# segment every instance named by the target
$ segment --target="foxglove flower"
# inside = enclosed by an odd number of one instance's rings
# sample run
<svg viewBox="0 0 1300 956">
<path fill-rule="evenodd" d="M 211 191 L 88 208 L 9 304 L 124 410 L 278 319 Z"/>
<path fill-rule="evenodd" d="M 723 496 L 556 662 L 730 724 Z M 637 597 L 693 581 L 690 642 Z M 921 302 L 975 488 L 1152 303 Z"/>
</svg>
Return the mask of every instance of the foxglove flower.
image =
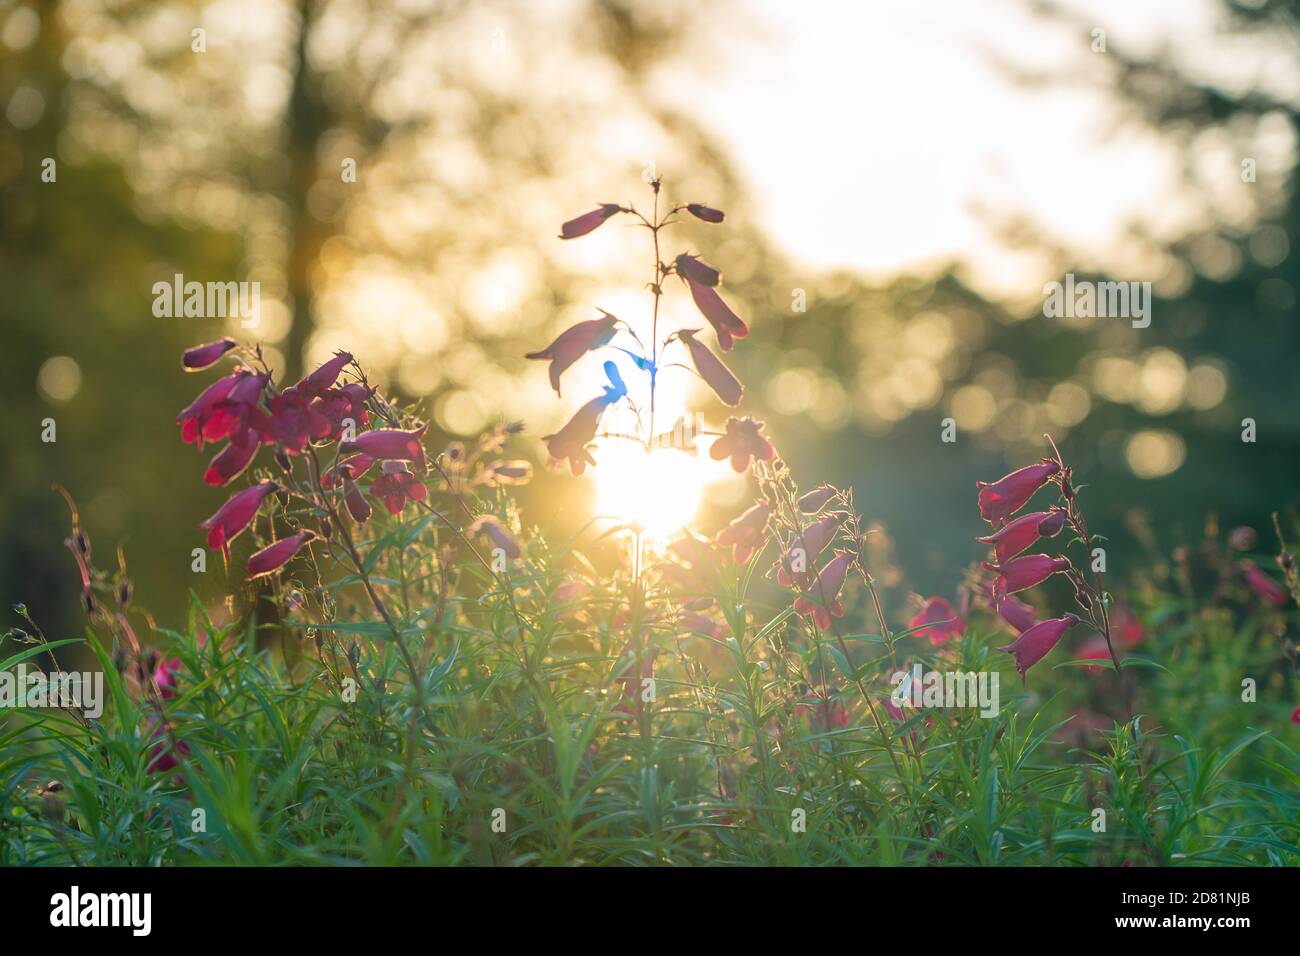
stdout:
<svg viewBox="0 0 1300 956">
<path fill-rule="evenodd" d="M 998 561 L 1005 562 L 1024 551 L 1042 537 L 1054 537 L 1064 526 L 1066 515 L 1064 509 L 1054 508 L 1048 511 L 1029 513 L 1012 520 L 990 535 L 977 538 L 978 542 L 995 547 Z"/>
<path fill-rule="evenodd" d="M 364 523 L 372 516 L 372 510 L 369 502 L 350 476 L 345 476 L 343 481 L 345 505 L 352 518 L 359 523 Z"/>
<path fill-rule="evenodd" d="M 179 766 L 179 758 L 188 757 L 191 752 L 188 744 L 183 740 L 177 740 L 173 747 L 165 727 L 154 715 L 146 718 L 145 731 L 150 743 L 148 756 L 149 762 L 148 773 L 167 772 Z"/>
<path fill-rule="evenodd" d="M 278 490 L 278 486 L 273 481 L 264 481 L 233 495 L 209 518 L 199 526 L 208 530 L 207 542 L 209 547 L 219 549 L 228 562 L 230 557 L 229 544 L 244 531 L 253 520 L 267 496 Z"/>
<path fill-rule="evenodd" d="M 182 428 L 182 440 L 187 444 L 197 444 L 201 450 L 204 441 L 204 427 L 219 403 L 228 397 L 236 385 L 244 380 L 253 373 L 244 367 L 214 382 L 201 392 L 192 403 L 178 415 L 177 422 Z"/>
<path fill-rule="evenodd" d="M 1261 601 L 1275 607 L 1284 607 L 1288 601 L 1288 592 L 1272 578 L 1263 572 L 1253 561 L 1243 560 L 1237 566 L 1249 587 Z"/>
<path fill-rule="evenodd" d="M 770 502 L 764 500 L 753 505 L 719 532 L 715 539 L 719 546 L 732 548 L 733 561 L 738 565 L 746 563 L 763 541 L 763 533 L 771 512 Z"/>
<path fill-rule="evenodd" d="M 719 347 L 724 353 L 733 348 L 733 340 L 746 338 L 749 333 L 748 327 L 731 309 L 713 288 L 687 279 L 687 284 L 697 308 L 714 329 L 717 336 Z"/>
<path fill-rule="evenodd" d="M 330 420 L 309 403 L 302 394 L 286 391 L 274 397 L 271 403 L 270 419 L 263 433 L 263 442 L 267 444 L 277 444 L 290 454 L 300 454 L 309 442 L 325 438 L 330 434 L 332 427 Z"/>
<path fill-rule="evenodd" d="M 768 461 L 775 457 L 775 450 L 771 444 L 761 433 L 764 423 L 750 417 L 740 419 L 728 418 L 725 427 L 725 434 L 714 441 L 710 449 L 710 455 L 715 461 L 730 458 L 733 469 L 740 474 L 749 468 L 751 458 L 763 461 Z"/>
<path fill-rule="evenodd" d="M 308 399 L 319 397 L 332 387 L 343 369 L 354 360 L 350 353 L 341 351 L 286 391 L 292 391 Z"/>
<path fill-rule="evenodd" d="M 1045 620 L 1029 628 L 1014 642 L 997 649 L 1014 655 L 1017 669 L 1023 681 L 1026 675 L 1027 670 L 1049 653 L 1069 628 L 1080 622 L 1080 618 L 1067 612 L 1063 617 Z"/>
<path fill-rule="evenodd" d="M 812 616 L 816 624 L 824 630 L 830 628 L 832 617 L 844 617 L 844 609 L 839 599 L 853 556 L 852 552 L 844 551 L 836 554 L 820 572 L 817 577 L 794 602 L 794 610 L 798 613 Z"/>
<path fill-rule="evenodd" d="M 488 539 L 494 549 L 500 549 L 509 560 L 516 560 L 522 557 L 523 552 L 518 540 L 502 523 L 495 515 L 483 515 L 476 519 L 469 527 L 466 533 L 470 536 L 482 536 Z"/>
<path fill-rule="evenodd" d="M 704 263 L 696 257 L 688 254 L 681 254 L 676 257 L 675 262 L 676 273 L 690 283 L 712 288 L 717 286 L 721 280 L 721 275 L 719 271 Z"/>
<path fill-rule="evenodd" d="M 812 523 L 791 540 L 789 547 L 776 565 L 777 582 L 783 587 L 794 587 L 797 580 L 806 579 L 811 573 L 810 569 L 815 561 L 834 539 L 844 521 L 844 514 L 835 511 Z"/>
<path fill-rule="evenodd" d="M 346 422 L 350 421 L 354 431 L 365 428 L 369 423 L 369 416 L 365 403 L 374 391 L 359 383 L 349 383 L 339 388 L 330 388 L 312 402 L 312 409 L 329 421 L 330 428 L 326 438 L 331 441 L 336 441 L 343 437 Z"/>
<path fill-rule="evenodd" d="M 288 563 L 304 545 L 317 537 L 314 532 L 307 530 L 279 540 L 253 554 L 249 559 L 247 566 L 248 578 L 254 578 L 272 573 Z"/>
<path fill-rule="evenodd" d="M 582 475 L 588 464 L 595 464 L 588 447 L 595 437 L 600 418 L 606 408 L 612 403 L 608 395 L 603 395 L 584 404 L 560 431 L 544 437 L 551 460 L 559 461 L 568 460 L 573 475 Z"/>
<path fill-rule="evenodd" d="M 356 454 L 330 467 L 322 474 L 321 483 L 325 489 L 333 489 L 343 478 L 359 479 L 367 473 L 377 459 L 372 456 L 363 454 Z"/>
<path fill-rule="evenodd" d="M 1002 596 L 1031 588 L 1041 583 L 1053 574 L 1067 571 L 1071 566 L 1067 558 L 1054 558 L 1046 554 L 1036 554 L 1017 558 L 1000 565 L 995 565 L 985 562 L 983 566 L 987 569 L 998 573 L 994 583 L 994 595 L 996 600 Z"/>
<path fill-rule="evenodd" d="M 1019 634 L 1032 627 L 1038 622 L 1032 607 L 1010 594 L 1006 594 L 994 599 L 996 612 L 1013 631 Z"/>
<path fill-rule="evenodd" d="M 621 205 L 614 203 L 606 203 L 593 210 L 563 223 L 560 235 L 560 239 L 570 239 L 580 237 L 589 233 L 596 229 L 612 216 L 621 211 Z"/>
<path fill-rule="evenodd" d="M 210 367 L 220 360 L 227 352 L 236 347 L 235 339 L 224 337 L 216 341 L 185 350 L 182 357 L 183 368 L 188 371 L 198 371 Z"/>
<path fill-rule="evenodd" d="M 243 472 L 255 457 L 258 447 L 256 433 L 246 432 L 239 441 L 233 439 L 211 460 L 203 478 L 207 484 L 218 487 L 227 484 Z"/>
<path fill-rule="evenodd" d="M 702 343 L 695 338 L 695 330 L 684 330 L 677 333 L 678 338 L 686 344 L 696 369 L 700 376 L 713 390 L 724 404 L 734 406 L 739 404 L 743 391 L 743 386 L 727 366 Z"/>
<path fill-rule="evenodd" d="M 1057 462 L 1044 460 L 1041 464 L 1021 468 L 992 483 L 978 482 L 976 486 L 980 489 L 978 495 L 979 507 L 982 517 L 996 528 L 1001 527 L 1011 516 L 1028 502 L 1035 492 L 1060 470 Z"/>
<path fill-rule="evenodd" d="M 935 597 L 928 600 L 920 612 L 909 621 L 909 628 L 918 634 L 925 631 L 933 645 L 944 645 L 949 639 L 959 637 L 965 633 L 965 623 L 949 601 L 942 597 Z"/>
<path fill-rule="evenodd" d="M 160 658 L 156 667 L 153 672 L 153 679 L 159 690 L 160 694 L 164 700 L 172 699 L 177 695 L 179 686 L 178 673 L 182 665 L 180 658 Z"/>
<path fill-rule="evenodd" d="M 362 453 L 376 459 L 408 461 L 413 463 L 416 473 L 423 475 L 427 472 L 427 464 L 421 439 L 427 430 L 427 424 L 410 431 L 394 429 L 384 429 L 371 431 L 361 434 L 354 441 L 342 442 L 339 446 L 340 454 Z"/>
<path fill-rule="evenodd" d="M 260 433 L 268 424 L 268 418 L 259 405 L 262 393 L 269 380 L 269 376 L 265 374 L 250 374 L 242 376 L 236 381 L 226 397 L 213 405 L 204 419 L 202 427 L 202 440 L 214 442 L 229 436 L 243 437 L 249 431 Z"/>
<path fill-rule="evenodd" d="M 715 224 L 723 222 L 725 215 L 723 211 L 702 204 L 692 203 L 687 205 L 687 211 L 696 218 L 706 222 Z"/>
<path fill-rule="evenodd" d="M 603 318 L 581 322 L 565 330 L 545 349 L 525 354 L 525 358 L 532 360 L 545 360 L 550 362 L 549 373 L 550 382 L 557 395 L 561 394 L 560 379 L 563 373 L 584 354 L 607 344 L 616 335 L 618 319 L 602 309 Z"/>
<path fill-rule="evenodd" d="M 387 460 L 381 463 L 381 475 L 371 482 L 370 491 L 372 495 L 383 500 L 389 515 L 397 515 L 404 509 L 409 500 L 424 500 L 427 496 L 427 488 L 416 476 L 411 473 L 403 461 L 395 460 Z"/>
<path fill-rule="evenodd" d="M 838 495 L 838 490 L 828 484 L 823 484 L 803 495 L 796 501 L 800 511 L 806 514 L 815 514 L 825 507 L 828 502 Z"/>
</svg>

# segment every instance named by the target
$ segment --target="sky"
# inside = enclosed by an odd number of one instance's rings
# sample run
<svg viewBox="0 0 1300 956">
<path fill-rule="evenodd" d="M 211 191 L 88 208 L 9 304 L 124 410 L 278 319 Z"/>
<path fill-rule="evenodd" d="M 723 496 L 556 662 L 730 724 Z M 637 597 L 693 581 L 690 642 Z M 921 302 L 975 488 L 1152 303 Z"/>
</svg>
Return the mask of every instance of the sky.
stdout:
<svg viewBox="0 0 1300 956">
<path fill-rule="evenodd" d="M 740 8 L 754 19 L 738 23 L 721 43 L 715 31 L 699 31 L 680 61 L 666 65 L 659 79 L 666 101 L 688 108 L 705 126 L 718 132 L 753 190 L 763 225 L 797 262 L 813 268 L 844 268 L 882 279 L 900 270 L 934 270 L 955 259 L 979 292 L 1004 297 L 1038 289 L 1058 268 L 1041 253 L 1015 254 L 995 238 L 997 223 L 1025 215 L 1070 250 L 1080 263 L 1157 278 L 1171 266 L 1152 249 L 1135 249 L 1123 236 L 1133 223 L 1166 239 L 1250 212 L 1239 177 L 1240 150 L 1212 139 L 1197 144 L 1196 164 L 1206 186 L 1193 192 L 1180 187 L 1179 175 L 1188 163 L 1183 149 L 1124 116 L 1108 86 L 1107 52 L 1095 52 L 1093 30 L 1035 15 L 1025 0 L 840 3 L 751 0 Z M 1294 96 L 1300 87 L 1294 53 L 1255 41 L 1243 57 L 1240 42 L 1220 37 L 1218 0 L 1094 0 L 1072 5 L 1082 23 L 1104 30 L 1107 47 L 1146 57 L 1167 48 L 1175 61 L 1226 87 L 1265 85 Z M 1291 143 L 1277 130 L 1263 130 L 1265 153 L 1278 163 L 1289 162 Z M 1065 78 L 1047 88 L 1018 84 L 1005 67 Z"/>
</svg>

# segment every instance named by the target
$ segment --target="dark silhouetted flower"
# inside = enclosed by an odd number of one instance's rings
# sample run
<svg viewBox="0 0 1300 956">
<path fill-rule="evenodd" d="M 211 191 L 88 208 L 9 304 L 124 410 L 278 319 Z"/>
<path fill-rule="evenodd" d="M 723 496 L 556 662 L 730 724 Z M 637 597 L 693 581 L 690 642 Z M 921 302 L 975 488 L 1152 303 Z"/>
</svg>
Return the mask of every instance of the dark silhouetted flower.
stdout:
<svg viewBox="0 0 1300 956">
<path fill-rule="evenodd" d="M 714 441 L 710 449 L 710 455 L 715 461 L 730 458 L 733 469 L 741 474 L 749 468 L 751 458 L 763 461 L 768 461 L 775 457 L 775 450 L 771 444 L 761 433 L 764 424 L 762 421 L 747 417 L 742 419 L 728 418 L 725 427 L 725 434 Z"/>
<path fill-rule="evenodd" d="M 721 275 L 719 271 L 704 263 L 696 257 L 688 254 L 681 254 L 675 258 L 675 267 L 677 274 L 689 282 L 706 287 L 715 287 L 721 282 Z"/>
<path fill-rule="evenodd" d="M 613 203 L 606 203 L 593 210 L 563 223 L 560 235 L 561 239 L 570 239 L 580 237 L 589 233 L 596 229 L 612 216 L 621 211 L 621 205 Z"/>
<path fill-rule="evenodd" d="M 702 343 L 695 338 L 695 330 L 683 330 L 676 334 L 686 344 L 696 369 L 702 378 L 713 390 L 724 404 L 731 406 L 739 404 L 743 391 L 743 386 L 727 366 Z"/>
<path fill-rule="evenodd" d="M 791 539 L 789 546 L 775 566 L 777 581 L 782 587 L 791 587 L 810 576 L 812 567 L 815 561 L 834 539 L 844 521 L 844 514 L 834 511 L 812 523 Z"/>
<path fill-rule="evenodd" d="M 852 552 L 845 551 L 837 553 L 822 569 L 817 577 L 794 601 L 794 611 L 804 615 L 811 615 L 818 626 L 823 629 L 830 629 L 832 617 L 842 617 L 845 613 L 839 597 L 853 559 Z"/>
<path fill-rule="evenodd" d="M 182 355 L 182 366 L 188 371 L 198 371 L 210 367 L 220 360 L 227 352 L 236 347 L 235 339 L 224 337 L 216 341 L 187 349 Z"/>
<path fill-rule="evenodd" d="M 509 560 L 516 560 L 522 557 L 523 552 L 518 540 L 502 523 L 495 515 L 483 515 L 476 519 L 467 530 L 467 534 L 471 536 L 481 535 L 487 538 L 493 547 L 502 551 Z"/>
<path fill-rule="evenodd" d="M 814 514 L 820 511 L 831 500 L 838 495 L 838 490 L 828 484 L 823 484 L 803 495 L 796 501 L 800 511 L 806 514 Z"/>
<path fill-rule="evenodd" d="M 525 354 L 525 358 L 533 360 L 546 360 L 550 362 L 549 373 L 550 382 L 557 395 L 561 394 L 560 378 L 562 374 L 584 354 L 607 344 L 615 336 L 619 319 L 602 309 L 603 318 L 581 322 L 565 330 L 545 349 Z"/>
<path fill-rule="evenodd" d="M 733 348 L 733 340 L 746 338 L 749 333 L 748 327 L 731 309 L 716 291 L 708 286 L 687 279 L 687 284 L 697 308 L 715 330 L 720 349 L 725 353 Z"/>
<path fill-rule="evenodd" d="M 735 564 L 745 564 L 762 543 L 764 530 L 771 513 L 770 503 L 765 500 L 756 503 L 717 533 L 715 540 L 719 546 L 731 548 Z"/>
<path fill-rule="evenodd" d="M 595 436 L 601 415 L 612 402 L 609 395 L 603 395 L 585 403 L 557 433 L 543 437 L 551 459 L 558 461 L 568 460 L 573 475 L 582 475 L 588 464 L 594 465 L 595 461 L 588 448 Z"/>
<path fill-rule="evenodd" d="M 711 223 L 720 223 L 724 220 L 725 216 L 723 211 L 702 204 L 692 203 L 686 206 L 689 213 L 700 220 Z"/>
</svg>

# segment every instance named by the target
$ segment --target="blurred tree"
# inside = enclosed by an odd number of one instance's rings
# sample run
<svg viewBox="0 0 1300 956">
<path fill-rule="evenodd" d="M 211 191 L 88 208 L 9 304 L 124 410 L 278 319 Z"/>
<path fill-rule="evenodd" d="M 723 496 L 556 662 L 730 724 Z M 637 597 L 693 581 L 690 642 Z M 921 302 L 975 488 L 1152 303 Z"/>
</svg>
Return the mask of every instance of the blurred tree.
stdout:
<svg viewBox="0 0 1300 956">
<path fill-rule="evenodd" d="M 564 218 L 615 188 L 622 194 L 650 155 L 663 163 L 706 155 L 698 132 L 676 137 L 647 84 L 654 65 L 673 48 L 685 4 L 644 5 L 594 0 L 538 8 L 510 3 L 189 2 L 6 3 L 0 10 L 0 97 L 8 122 L 0 124 L 0 273 L 4 281 L 0 350 L 6 393 L 7 498 L 0 510 L 5 590 L 63 629 L 76 624 L 55 609 L 75 609 L 66 557 L 59 550 L 67 522 L 50 483 L 61 482 L 77 497 L 97 548 L 111 547 L 124 536 L 141 601 L 174 620 L 191 585 L 212 601 L 228 590 L 219 569 L 201 579 L 190 573 L 190 549 L 203 543 L 194 527 L 225 495 L 201 485 L 202 461 L 187 461 L 171 419 L 208 379 L 179 372 L 180 348 L 227 333 L 261 340 L 287 378 L 336 348 L 348 347 L 413 397 L 452 394 L 433 408 L 442 427 L 468 432 L 528 401 L 507 384 L 525 366 L 520 354 L 554 332 L 568 301 L 586 311 L 571 269 L 536 245 Z M 178 273 L 197 281 L 253 280 L 261 283 L 261 324 L 244 330 L 236 317 L 158 319 L 151 312 L 152 286 Z M 56 418 L 58 442 L 40 442 L 40 422 Z M 707 181 L 731 182 L 711 153 Z M 46 157 L 58 164 L 55 182 L 41 181 Z"/>
</svg>

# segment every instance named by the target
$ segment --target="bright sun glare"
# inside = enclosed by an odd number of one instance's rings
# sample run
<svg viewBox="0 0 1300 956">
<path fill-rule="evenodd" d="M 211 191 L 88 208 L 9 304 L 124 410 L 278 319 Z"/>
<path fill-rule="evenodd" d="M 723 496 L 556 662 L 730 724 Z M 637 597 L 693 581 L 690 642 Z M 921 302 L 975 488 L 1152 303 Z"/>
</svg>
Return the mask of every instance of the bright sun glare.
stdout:
<svg viewBox="0 0 1300 956">
<path fill-rule="evenodd" d="M 639 528 L 650 539 L 664 538 L 690 524 L 699 510 L 704 486 L 718 478 L 707 457 L 690 455 L 677 449 L 657 448 L 647 452 L 642 446 L 630 441 L 603 441 L 595 453 L 598 464 L 591 472 L 596 485 L 598 515 L 619 520 Z"/>
</svg>

